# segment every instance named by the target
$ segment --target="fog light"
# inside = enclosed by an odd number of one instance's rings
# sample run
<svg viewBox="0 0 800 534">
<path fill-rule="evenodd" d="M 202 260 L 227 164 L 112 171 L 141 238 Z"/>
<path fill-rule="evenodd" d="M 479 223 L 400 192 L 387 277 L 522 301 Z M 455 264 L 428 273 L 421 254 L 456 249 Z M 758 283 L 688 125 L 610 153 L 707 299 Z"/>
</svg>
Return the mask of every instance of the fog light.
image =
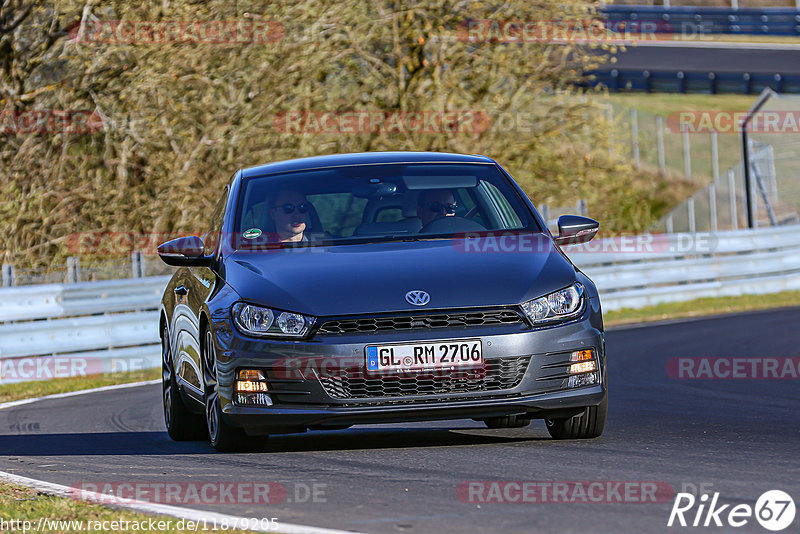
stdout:
<svg viewBox="0 0 800 534">
<path fill-rule="evenodd" d="M 237 396 L 237 403 L 241 405 L 248 405 L 271 406 L 273 403 L 269 395 L 262 393 L 248 393 L 244 394 L 240 393 Z"/>
<path fill-rule="evenodd" d="M 265 375 L 261 370 L 247 369 L 244 370 L 239 370 L 237 378 L 240 380 L 265 380 Z"/>
<path fill-rule="evenodd" d="M 237 403 L 245 405 L 264 405 L 269 406 L 273 404 L 271 398 L 267 395 L 268 389 L 265 373 L 260 370 L 247 369 L 238 371 L 235 383 L 235 390 L 237 393 Z"/>
<path fill-rule="evenodd" d="M 589 361 L 586 361 L 570 365 L 569 372 L 571 374 L 585 373 L 596 370 L 596 362 L 593 360 Z"/>
<path fill-rule="evenodd" d="M 592 385 L 598 383 L 598 377 L 596 372 L 589 372 L 591 373 L 586 373 L 569 377 L 568 384 L 568 388 L 587 386 Z"/>
<path fill-rule="evenodd" d="M 591 360 L 593 359 L 593 353 L 591 349 L 581 350 L 572 352 L 570 356 L 570 361 L 577 362 Z"/>
<path fill-rule="evenodd" d="M 239 392 L 251 393 L 262 392 L 267 392 L 268 390 L 266 382 L 244 381 L 237 381 L 236 386 L 236 391 Z"/>
</svg>

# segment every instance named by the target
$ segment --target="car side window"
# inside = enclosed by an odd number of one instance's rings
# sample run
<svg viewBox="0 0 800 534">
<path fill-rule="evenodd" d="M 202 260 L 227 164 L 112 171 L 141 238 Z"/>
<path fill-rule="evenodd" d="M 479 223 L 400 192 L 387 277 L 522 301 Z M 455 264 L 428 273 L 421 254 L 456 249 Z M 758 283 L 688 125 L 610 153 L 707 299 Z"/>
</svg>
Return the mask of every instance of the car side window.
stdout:
<svg viewBox="0 0 800 534">
<path fill-rule="evenodd" d="M 481 185 L 486 192 L 489 200 L 492 204 L 500 219 L 500 223 L 503 229 L 519 228 L 522 227 L 522 222 L 513 208 L 509 203 L 507 199 L 494 184 L 486 181 L 481 181 Z"/>
<path fill-rule="evenodd" d="M 404 219 L 402 208 L 398 207 L 391 206 L 378 210 L 373 222 L 395 222 L 400 221 Z"/>
<path fill-rule="evenodd" d="M 222 195 L 213 211 L 210 224 L 203 238 L 205 255 L 211 255 L 216 252 L 223 221 L 224 214 L 229 188 L 226 186 Z"/>
</svg>

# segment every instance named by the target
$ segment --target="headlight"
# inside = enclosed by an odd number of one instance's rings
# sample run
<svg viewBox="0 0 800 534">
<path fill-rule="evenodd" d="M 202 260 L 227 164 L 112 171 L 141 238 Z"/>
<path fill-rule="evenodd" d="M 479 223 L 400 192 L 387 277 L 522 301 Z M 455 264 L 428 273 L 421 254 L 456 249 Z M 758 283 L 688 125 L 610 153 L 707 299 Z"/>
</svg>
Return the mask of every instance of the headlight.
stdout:
<svg viewBox="0 0 800 534">
<path fill-rule="evenodd" d="M 522 309 L 533 324 L 540 324 L 553 322 L 567 319 L 578 315 L 582 311 L 583 305 L 583 298 L 584 288 L 580 283 L 576 283 L 571 286 L 534 300 L 529 301 L 522 304 Z"/>
<path fill-rule="evenodd" d="M 301 338 L 307 334 L 314 322 L 314 318 L 300 314 L 283 311 L 273 310 L 269 308 L 242 303 L 236 303 L 232 311 L 234 321 L 239 330 L 248 335 Z"/>
</svg>

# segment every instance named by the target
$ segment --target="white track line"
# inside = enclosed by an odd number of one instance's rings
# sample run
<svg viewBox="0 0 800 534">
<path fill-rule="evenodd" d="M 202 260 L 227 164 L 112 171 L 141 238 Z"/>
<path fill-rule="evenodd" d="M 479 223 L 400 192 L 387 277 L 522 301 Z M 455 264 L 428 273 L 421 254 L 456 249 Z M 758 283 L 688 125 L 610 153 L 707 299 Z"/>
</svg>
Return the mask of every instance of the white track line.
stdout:
<svg viewBox="0 0 800 534">
<path fill-rule="evenodd" d="M 45 396 L 0 403 L 0 410 L 17 406 L 28 404 L 42 400 L 63 398 L 98 392 L 130 388 L 161 383 L 161 379 L 154 379 L 154 380 L 130 383 L 106 386 L 95 388 L 48 395 Z"/>
<path fill-rule="evenodd" d="M 127 502 L 108 503 L 110 496 L 94 492 L 80 491 L 80 500 L 98 503 L 113 508 L 129 509 L 148 514 L 165 515 L 196 522 L 202 522 L 219 524 L 224 520 L 230 525 L 247 525 L 248 518 L 162 504 L 131 500 Z M 78 495 L 74 488 L 0 471 L 0 480 L 32 488 L 42 493 L 76 499 Z M 148 381 L 115 385 L 13 401 L 0 404 L 0 410 L 49 399 L 63 398 L 98 392 L 150 385 L 161 383 L 160 379 Z M 349 534 L 354 531 L 348 531 L 285 523 L 278 518 L 278 530 L 258 528 L 245 528 L 251 531 L 296 534 Z"/>
</svg>

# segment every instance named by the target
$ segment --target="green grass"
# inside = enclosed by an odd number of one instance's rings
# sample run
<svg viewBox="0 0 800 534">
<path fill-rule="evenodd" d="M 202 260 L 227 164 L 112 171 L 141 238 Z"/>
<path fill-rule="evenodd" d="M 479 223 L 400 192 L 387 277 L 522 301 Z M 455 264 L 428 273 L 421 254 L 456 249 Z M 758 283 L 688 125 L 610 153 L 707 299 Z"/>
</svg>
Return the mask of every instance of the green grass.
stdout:
<svg viewBox="0 0 800 534">
<path fill-rule="evenodd" d="M 0 402 L 5 402 L 47 395 L 94 388 L 112 385 L 151 380 L 161 378 L 161 370 L 157 368 L 145 370 L 102 374 L 84 377 L 62 378 L 50 380 L 33 381 L 11 384 L 0 385 Z"/>
<path fill-rule="evenodd" d="M 183 522 L 183 529 L 178 529 L 180 519 L 166 516 L 153 516 L 122 509 L 112 509 L 98 504 L 45 494 L 32 489 L 8 483 L 0 482 L 0 519 L 7 521 L 29 521 L 29 525 L 0 523 L 0 532 L 21 532 L 26 525 L 29 531 L 56 532 L 63 533 L 101 531 L 111 532 L 162 533 L 176 533 L 196 530 Z M 46 520 L 57 521 L 83 521 L 83 529 L 76 524 L 70 525 L 66 523 L 59 525 L 45 523 L 37 530 L 37 523 Z M 119 521 L 118 527 L 126 526 L 122 521 L 128 521 L 128 528 L 113 528 L 112 521 Z M 102 525 L 93 522 L 107 522 L 104 528 L 93 528 Z M 151 520 L 156 522 L 155 528 L 149 528 Z M 243 532 L 231 530 L 220 530 L 214 532 Z M 197 530 L 204 531 L 202 522 Z M 146 528 L 137 528 L 133 522 Z M 207 530 L 211 532 L 211 524 Z"/>
<path fill-rule="evenodd" d="M 748 110 L 756 101 L 758 95 L 746 95 L 724 94 L 717 95 L 701 94 L 655 93 L 612 93 L 606 98 L 616 107 L 633 108 L 654 115 L 660 115 L 665 118 L 671 113 L 690 110 L 741 111 Z"/>
<path fill-rule="evenodd" d="M 702 298 L 684 302 L 668 303 L 637 309 L 626 309 L 604 312 L 604 321 L 606 326 L 611 326 L 635 323 L 694 317 L 796 306 L 800 306 L 800 291 L 787 291 L 765 295 L 746 295 L 731 297 Z"/>
</svg>

